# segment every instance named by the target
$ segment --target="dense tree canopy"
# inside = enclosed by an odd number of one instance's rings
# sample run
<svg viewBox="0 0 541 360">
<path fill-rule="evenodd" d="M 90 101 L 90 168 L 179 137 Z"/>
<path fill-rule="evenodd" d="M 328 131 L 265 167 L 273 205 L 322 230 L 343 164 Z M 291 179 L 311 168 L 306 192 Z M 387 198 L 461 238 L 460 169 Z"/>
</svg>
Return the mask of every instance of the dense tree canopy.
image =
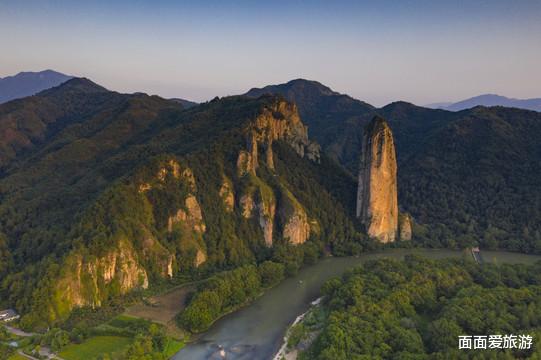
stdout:
<svg viewBox="0 0 541 360">
<path fill-rule="evenodd" d="M 449 358 L 504 359 L 530 355 L 534 352 L 539 356 L 539 351 L 536 346 L 529 350 L 458 350 L 458 335 L 526 334 L 538 336 L 541 332 L 541 263 L 534 265 L 478 265 L 462 260 L 430 260 L 416 256 L 407 256 L 405 261 L 385 259 L 370 262 L 345 274 L 342 278 L 328 281 L 322 288 L 325 298 L 323 306 L 329 311 L 322 332 L 311 348 L 303 355 L 302 359 L 372 359 L 376 358 L 397 359 L 445 359 Z"/>
</svg>

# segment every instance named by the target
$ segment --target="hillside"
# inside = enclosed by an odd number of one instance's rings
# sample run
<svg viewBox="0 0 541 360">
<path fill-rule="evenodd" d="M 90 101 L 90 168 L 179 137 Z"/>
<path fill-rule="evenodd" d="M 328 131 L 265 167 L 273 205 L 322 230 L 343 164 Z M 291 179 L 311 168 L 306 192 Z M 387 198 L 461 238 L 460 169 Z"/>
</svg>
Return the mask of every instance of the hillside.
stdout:
<svg viewBox="0 0 541 360">
<path fill-rule="evenodd" d="M 249 91 L 248 95 L 270 92 L 285 95 L 291 99 L 301 99 L 297 103 L 310 132 L 328 156 L 336 160 L 352 174 L 357 174 L 362 145 L 363 130 L 375 113 L 383 116 L 392 128 L 397 152 L 399 205 L 403 210 L 412 214 L 417 225 L 417 240 L 429 246 L 459 247 L 475 244 L 490 248 L 499 247 L 528 252 L 541 252 L 541 169 L 541 113 L 504 107 L 479 107 L 457 112 L 419 107 L 405 102 L 396 102 L 379 109 L 344 95 L 340 95 L 319 83 L 303 80 L 296 80 L 288 83 Z"/>
<path fill-rule="evenodd" d="M 0 104 L 8 101 L 33 95 L 39 92 L 56 86 L 72 78 L 73 77 L 51 70 L 44 70 L 46 71 L 34 72 L 22 72 L 15 75 L 2 78 L 0 78 Z"/>
<path fill-rule="evenodd" d="M 290 269 L 298 268 L 304 260 L 317 258 L 325 245 L 337 254 L 360 250 L 367 244 L 363 235 L 356 231 L 352 220 L 355 180 L 319 152 L 319 146 L 311 141 L 294 105 L 277 96 L 265 96 L 255 99 L 236 97 L 217 99 L 186 110 L 177 102 L 141 94 L 127 95 L 110 92 L 85 79 L 73 79 L 60 86 L 31 97 L 0 106 L 1 119 L 27 119 L 34 126 L 18 127 L 14 121 L 0 120 L 2 132 L 17 131 L 18 137 L 31 139 L 22 144 L 7 140 L 1 181 L 1 230 L 6 240 L 1 252 L 3 265 L 1 299 L 24 314 L 23 326 L 43 327 L 64 319 L 75 306 L 96 306 L 133 290 L 145 288 L 162 279 L 205 273 L 269 259 L 284 263 Z"/>
<path fill-rule="evenodd" d="M 263 88 L 255 88 L 248 91 L 244 96 L 255 97 L 265 94 L 278 94 L 297 104 L 301 117 L 309 127 L 310 135 L 320 144 L 328 156 L 345 165 L 350 169 L 355 169 L 351 172 L 356 174 L 361 146 L 360 139 L 362 139 L 364 127 L 374 115 L 374 107 L 366 103 L 336 92 L 318 82 L 301 79 L 296 79 L 284 84 L 267 86 Z"/>
</svg>

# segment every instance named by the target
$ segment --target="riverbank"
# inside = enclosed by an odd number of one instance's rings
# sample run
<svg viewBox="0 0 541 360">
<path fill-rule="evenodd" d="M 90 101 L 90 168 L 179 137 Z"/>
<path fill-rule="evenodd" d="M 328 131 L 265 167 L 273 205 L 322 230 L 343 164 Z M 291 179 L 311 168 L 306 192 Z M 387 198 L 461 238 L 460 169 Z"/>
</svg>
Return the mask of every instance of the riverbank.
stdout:
<svg viewBox="0 0 541 360">
<path fill-rule="evenodd" d="M 297 317 L 293 323 L 289 326 L 283 339 L 283 343 L 279 350 L 273 358 L 273 360 L 296 360 L 299 352 L 302 351 L 305 346 L 310 346 L 317 335 L 317 330 L 306 332 L 302 331 L 302 333 L 298 335 L 298 339 L 295 339 L 293 345 L 290 341 L 294 333 L 296 327 L 302 324 L 306 317 L 314 311 L 321 303 L 322 297 L 321 297 L 311 302 L 311 307 L 305 312 Z M 299 343 L 303 340 L 308 340 L 300 346 Z"/>
<path fill-rule="evenodd" d="M 208 331 L 198 335 L 197 339 L 189 344 L 174 357 L 175 360 L 194 359 L 206 359 L 216 353 L 217 349 L 223 349 L 228 360 L 241 359 L 272 359 L 283 345 L 286 331 L 300 314 L 305 313 L 310 306 L 310 302 L 320 296 L 320 289 L 324 282 L 333 277 L 341 276 L 343 272 L 367 261 L 382 258 L 391 258 L 402 259 L 407 255 L 413 254 L 427 257 L 432 259 L 451 258 L 460 258 L 473 261 L 471 252 L 456 250 L 411 248 L 413 249 L 395 249 L 365 253 L 356 257 L 327 257 L 320 260 L 314 265 L 307 266 L 301 269 L 297 275 L 286 279 L 249 305 L 216 321 Z M 490 251 L 483 254 L 487 263 L 530 263 L 541 260 L 541 256 L 521 254 L 502 251 Z"/>
</svg>

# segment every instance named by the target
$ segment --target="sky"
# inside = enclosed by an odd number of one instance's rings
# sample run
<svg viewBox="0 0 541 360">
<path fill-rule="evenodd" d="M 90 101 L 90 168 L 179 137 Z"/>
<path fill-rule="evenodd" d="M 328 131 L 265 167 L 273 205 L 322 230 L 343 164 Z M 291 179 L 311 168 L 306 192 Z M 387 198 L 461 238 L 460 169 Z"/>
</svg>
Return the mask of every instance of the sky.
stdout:
<svg viewBox="0 0 541 360">
<path fill-rule="evenodd" d="M 487 92 L 519 98 L 541 97 L 541 0 L 442 1 L 438 0 L 320 1 L 281 0 L 261 1 L 180 1 L 138 0 L 52 1 L 0 0 L 0 78 L 21 72 L 51 69 L 72 75 L 86 77 L 112 90 L 123 92 L 144 92 L 165 97 L 179 97 L 197 101 L 246 92 L 249 88 L 281 83 L 297 78 L 316 80 L 338 91 L 378 106 L 402 99 L 420 105 L 443 101 L 456 101 Z"/>
</svg>

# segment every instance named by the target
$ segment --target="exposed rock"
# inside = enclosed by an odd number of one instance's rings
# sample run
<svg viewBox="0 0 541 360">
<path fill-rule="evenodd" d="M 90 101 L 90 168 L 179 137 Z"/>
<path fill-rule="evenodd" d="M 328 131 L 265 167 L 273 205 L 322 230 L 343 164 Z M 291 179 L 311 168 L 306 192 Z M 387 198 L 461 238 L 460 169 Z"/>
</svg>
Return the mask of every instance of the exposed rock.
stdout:
<svg viewBox="0 0 541 360">
<path fill-rule="evenodd" d="M 174 255 L 170 254 L 168 250 L 158 241 L 154 237 L 147 229 L 143 230 L 147 233 L 144 242 L 143 240 L 142 252 L 145 260 L 150 262 L 156 265 L 155 268 L 157 268 L 160 273 L 161 277 L 167 277 L 171 278 L 173 275 L 173 267 Z"/>
<path fill-rule="evenodd" d="M 320 149 L 319 145 L 308 140 L 307 127 L 301 122 L 296 105 L 283 101 L 277 101 L 270 107 L 265 108 L 245 130 L 246 144 L 247 142 L 246 150 L 241 150 L 237 160 L 237 169 L 240 176 L 250 173 L 254 174 L 259 164 L 259 147 L 262 146 L 265 150 L 265 160 L 267 165 L 270 169 L 274 169 L 274 162 L 272 148 L 273 142 L 277 140 L 284 140 L 302 157 L 306 155 L 308 159 L 315 161 L 319 161 L 320 157 L 319 153 Z"/>
<path fill-rule="evenodd" d="M 273 234 L 275 211 L 275 202 L 270 202 L 266 203 L 263 201 L 257 205 L 259 216 L 259 222 L 260 226 L 263 230 L 265 243 L 268 247 L 272 246 L 273 240 Z"/>
<path fill-rule="evenodd" d="M 180 240 L 180 246 L 185 250 L 191 249 L 195 250 L 194 266 L 197 267 L 204 263 L 207 259 L 202 240 L 202 234 L 206 232 L 206 225 L 203 218 L 201 208 L 195 196 L 193 195 L 188 195 L 185 200 L 185 208 L 177 210 L 176 214 L 168 218 L 168 232 L 172 232 L 175 226 L 180 226 L 182 231 L 182 236 Z"/>
<path fill-rule="evenodd" d="M 306 213 L 299 202 L 295 198 L 287 189 L 283 189 L 282 196 L 282 200 L 280 206 L 280 219 L 283 226 L 283 230 L 282 237 L 293 244 L 302 244 L 309 238 L 311 226 Z"/>
<path fill-rule="evenodd" d="M 243 217 L 246 218 L 251 218 L 252 216 L 253 210 L 255 207 L 255 205 L 252 194 L 246 194 L 241 197 L 240 202 Z"/>
<path fill-rule="evenodd" d="M 310 226 L 308 223 L 306 213 L 303 211 L 296 211 L 287 221 L 283 233 L 283 237 L 293 244 L 301 244 L 305 242 L 309 237 L 310 233 Z"/>
<path fill-rule="evenodd" d="M 228 179 L 224 177 L 221 187 L 220 186 L 219 194 L 224 204 L 224 206 L 227 212 L 232 212 L 234 209 L 235 200 L 232 182 Z"/>
<path fill-rule="evenodd" d="M 99 257 L 91 256 L 85 257 L 74 252 L 67 260 L 63 273 L 56 285 L 56 293 L 61 295 L 56 298 L 56 307 L 55 312 L 62 316 L 69 312 L 73 307 L 88 306 L 94 307 L 101 306 L 102 301 L 106 299 L 111 291 L 125 294 L 134 288 L 148 288 L 148 277 L 145 269 L 141 266 L 136 254 L 130 242 L 121 239 L 116 247 Z"/>
<path fill-rule="evenodd" d="M 252 157 L 250 153 L 244 150 L 241 150 L 237 159 L 237 172 L 239 177 L 241 177 L 249 173 L 255 174 L 255 167 L 253 163 Z"/>
<path fill-rule="evenodd" d="M 358 181 L 357 206 L 356 215 L 366 227 L 369 236 L 376 238 L 382 242 L 391 242 L 396 239 L 398 227 L 397 173 L 396 156 L 393 135 L 387 123 L 383 118 L 376 116 L 366 128 L 363 140 L 363 146 Z"/>
<path fill-rule="evenodd" d="M 404 241 L 411 240 L 412 236 L 412 229 L 411 218 L 409 214 L 400 214 L 399 219 L 399 236 L 400 240 Z"/>
<path fill-rule="evenodd" d="M 181 176 L 181 180 L 186 181 L 192 193 L 195 193 L 197 189 L 196 184 L 195 176 L 190 168 L 186 168 L 182 171 Z"/>
<path fill-rule="evenodd" d="M 176 161 L 172 159 L 169 161 L 169 165 L 172 171 L 174 178 L 178 179 L 180 176 L 180 166 L 177 161 Z"/>
<path fill-rule="evenodd" d="M 139 192 L 142 193 L 147 191 L 151 189 L 152 188 L 150 184 L 148 183 L 141 183 L 139 186 Z"/>
<path fill-rule="evenodd" d="M 197 249 L 196 257 L 194 261 L 194 266 L 197 267 L 198 267 L 204 263 L 207 259 L 206 254 L 201 249 Z"/>
<path fill-rule="evenodd" d="M 192 195 L 188 195 L 185 201 L 185 209 L 179 209 L 174 216 L 169 217 L 168 222 L 168 232 L 172 231 L 174 225 L 181 222 L 187 225 L 192 230 L 203 234 L 206 230 L 206 226 L 203 220 L 201 209 L 199 204 L 196 198 Z"/>
<path fill-rule="evenodd" d="M 162 166 L 158 170 L 156 174 L 155 179 L 146 179 L 146 181 L 140 183 L 138 187 L 140 193 L 145 192 L 153 188 L 153 185 L 160 186 L 160 184 L 166 182 L 167 176 L 169 174 L 175 179 L 185 182 L 192 193 L 196 193 L 196 183 L 195 178 L 192 171 L 189 167 L 182 169 L 181 165 L 174 159 L 170 159 L 169 161 L 162 163 Z"/>
<path fill-rule="evenodd" d="M 244 195 L 242 196 L 240 201 L 243 217 L 247 219 L 252 218 L 257 210 L 258 220 L 259 225 L 263 231 L 265 244 L 268 246 L 272 246 L 274 227 L 274 222 L 276 210 L 276 200 L 272 189 L 260 179 L 255 176 L 251 178 L 252 182 Z"/>
</svg>

